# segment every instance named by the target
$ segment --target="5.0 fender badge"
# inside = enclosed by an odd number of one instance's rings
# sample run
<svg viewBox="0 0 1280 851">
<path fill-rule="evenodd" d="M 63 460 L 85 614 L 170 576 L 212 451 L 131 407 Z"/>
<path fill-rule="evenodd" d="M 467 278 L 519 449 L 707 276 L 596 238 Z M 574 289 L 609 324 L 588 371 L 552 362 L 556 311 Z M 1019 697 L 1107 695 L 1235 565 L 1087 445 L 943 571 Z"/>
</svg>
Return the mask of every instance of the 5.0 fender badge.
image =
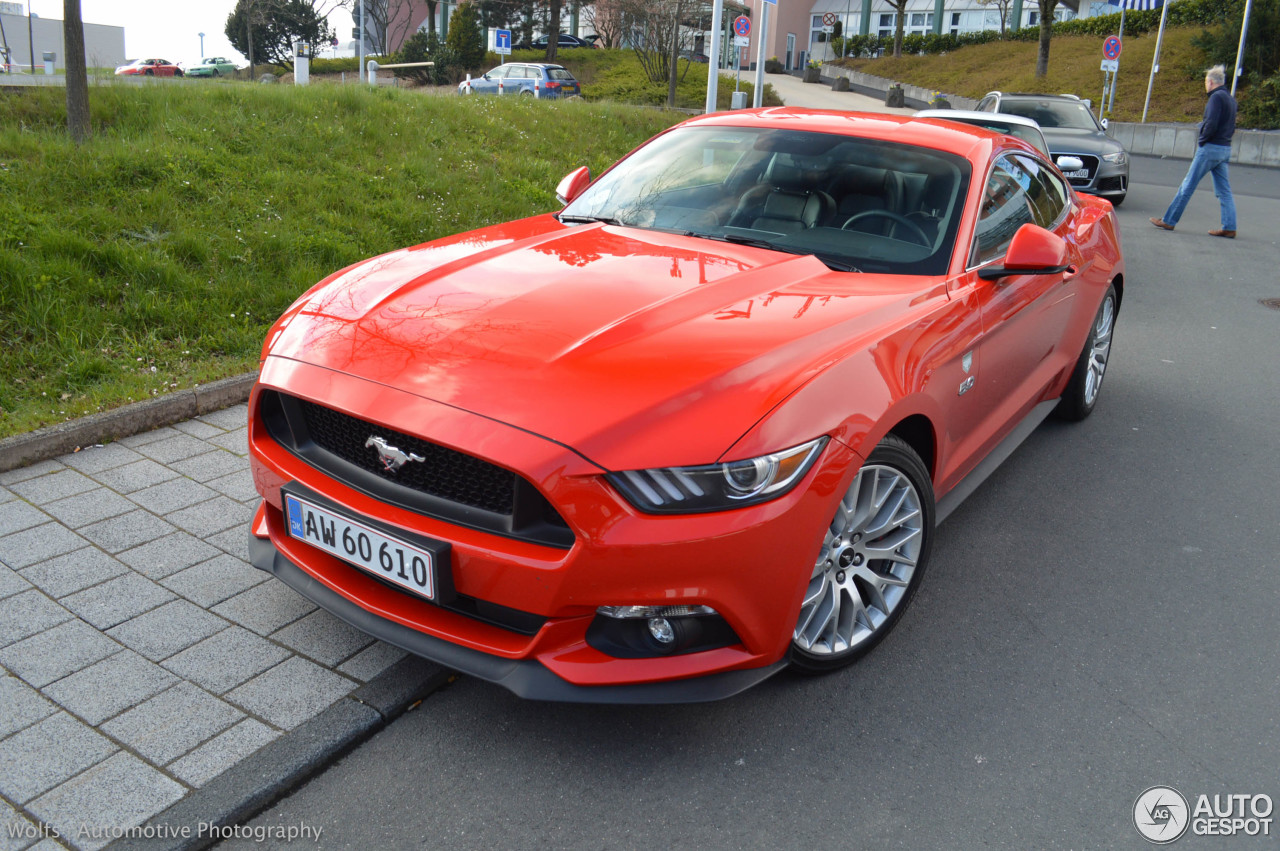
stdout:
<svg viewBox="0 0 1280 851">
<path fill-rule="evenodd" d="M 385 439 L 378 436 L 372 436 L 367 439 L 365 446 L 375 448 L 386 472 L 395 473 L 408 462 L 412 461 L 421 463 L 426 461 L 424 457 L 411 452 L 407 453 L 389 444 Z"/>
</svg>

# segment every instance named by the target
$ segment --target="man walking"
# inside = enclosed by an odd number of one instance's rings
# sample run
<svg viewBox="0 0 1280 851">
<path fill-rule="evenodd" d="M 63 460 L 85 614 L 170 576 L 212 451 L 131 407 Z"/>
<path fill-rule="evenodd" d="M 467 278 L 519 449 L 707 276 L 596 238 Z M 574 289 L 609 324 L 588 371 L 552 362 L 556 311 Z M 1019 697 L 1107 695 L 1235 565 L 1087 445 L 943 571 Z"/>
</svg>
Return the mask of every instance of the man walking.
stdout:
<svg viewBox="0 0 1280 851">
<path fill-rule="evenodd" d="M 1228 238 L 1236 238 L 1236 212 L 1228 177 L 1228 163 L 1231 151 L 1231 140 L 1235 127 L 1236 101 L 1225 87 L 1225 70 L 1223 65 L 1217 65 L 1206 71 L 1205 86 L 1208 98 L 1199 132 L 1199 145 L 1187 173 L 1174 198 L 1162 218 L 1150 218 L 1151 223 L 1158 228 L 1172 231 L 1180 219 L 1191 196 L 1206 173 L 1212 173 L 1214 191 L 1221 206 L 1221 227 L 1207 231 L 1210 235 Z"/>
</svg>

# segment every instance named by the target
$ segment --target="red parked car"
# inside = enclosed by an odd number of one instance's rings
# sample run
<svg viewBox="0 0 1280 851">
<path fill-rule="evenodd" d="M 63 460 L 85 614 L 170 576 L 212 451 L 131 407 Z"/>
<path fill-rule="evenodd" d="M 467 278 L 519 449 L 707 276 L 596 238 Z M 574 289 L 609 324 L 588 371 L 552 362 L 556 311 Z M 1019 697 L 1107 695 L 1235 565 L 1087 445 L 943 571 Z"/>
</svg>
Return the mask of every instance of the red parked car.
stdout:
<svg viewBox="0 0 1280 851">
<path fill-rule="evenodd" d="M 767 109 L 700 116 L 659 135 L 591 182 L 584 168 L 561 181 L 562 210 L 396 251 L 337 272 L 303 295 L 270 330 L 250 408 L 249 442 L 255 482 L 264 500 L 251 525 L 251 560 L 325 608 L 376 637 L 531 698 L 599 702 L 708 701 L 736 693 L 790 664 L 813 672 L 841 667 L 874 647 L 901 617 L 926 572 L 936 524 L 1046 415 L 1083 419 L 1098 401 L 1125 279 L 1118 226 L 1110 203 L 1078 195 L 1042 153 L 1014 138 L 951 122 L 794 109 Z"/>
<path fill-rule="evenodd" d="M 183 76 L 184 72 L 179 66 L 164 59 L 139 59 L 116 68 L 115 74 L 131 76 L 135 75 L 164 77 L 169 76 Z"/>
</svg>

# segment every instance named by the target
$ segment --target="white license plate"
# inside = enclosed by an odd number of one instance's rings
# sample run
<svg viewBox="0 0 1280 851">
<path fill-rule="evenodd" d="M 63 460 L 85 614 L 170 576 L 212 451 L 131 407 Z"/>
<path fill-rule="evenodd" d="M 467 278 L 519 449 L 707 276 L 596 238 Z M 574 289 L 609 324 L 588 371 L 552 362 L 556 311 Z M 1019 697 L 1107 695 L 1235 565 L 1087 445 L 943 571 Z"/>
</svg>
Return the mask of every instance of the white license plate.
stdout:
<svg viewBox="0 0 1280 851">
<path fill-rule="evenodd" d="M 1079 170 L 1064 172 L 1064 176 L 1068 178 L 1088 178 L 1089 174 L 1088 169 L 1081 169 Z"/>
<path fill-rule="evenodd" d="M 291 494 L 284 493 L 288 535 L 327 552 L 369 573 L 400 586 L 417 595 L 430 599 L 436 596 L 434 558 L 431 552 L 375 530 L 370 526 L 329 511 Z"/>
</svg>

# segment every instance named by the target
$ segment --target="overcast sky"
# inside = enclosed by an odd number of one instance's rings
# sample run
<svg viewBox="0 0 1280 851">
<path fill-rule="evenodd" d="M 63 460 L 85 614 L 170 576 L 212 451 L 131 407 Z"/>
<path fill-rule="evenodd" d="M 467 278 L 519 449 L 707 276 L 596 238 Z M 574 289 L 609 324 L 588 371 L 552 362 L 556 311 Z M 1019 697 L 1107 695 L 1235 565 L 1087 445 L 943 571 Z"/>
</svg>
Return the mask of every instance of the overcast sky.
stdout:
<svg viewBox="0 0 1280 851">
<path fill-rule="evenodd" d="M 204 35 L 204 56 L 224 56 L 241 64 L 248 61 L 231 47 L 224 33 L 227 18 L 235 6 L 236 0 L 80 0 L 84 23 L 123 26 L 125 31 L 125 50 L 127 58 L 163 58 L 172 61 L 193 62 L 201 57 L 201 31 Z M 63 0 L 30 0 L 31 11 L 38 16 L 61 20 L 63 16 Z M 341 8 L 330 15 L 330 24 L 343 42 L 350 41 L 352 22 L 349 12 Z M 334 5 L 334 0 L 329 0 L 320 7 Z M 13 0 L 25 4 L 28 0 Z"/>
</svg>

